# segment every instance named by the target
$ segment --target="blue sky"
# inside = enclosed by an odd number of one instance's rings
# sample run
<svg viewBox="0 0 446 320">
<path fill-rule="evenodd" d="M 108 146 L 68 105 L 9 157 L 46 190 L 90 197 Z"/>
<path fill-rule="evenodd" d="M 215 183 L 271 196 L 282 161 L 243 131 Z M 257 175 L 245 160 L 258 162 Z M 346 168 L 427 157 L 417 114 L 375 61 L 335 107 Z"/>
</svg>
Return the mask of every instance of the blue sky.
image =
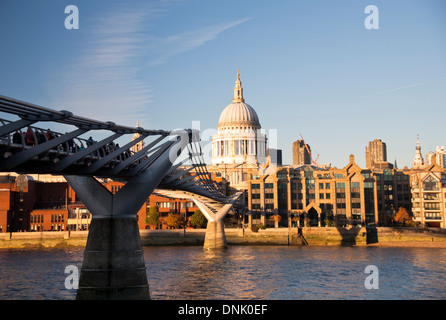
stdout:
<svg viewBox="0 0 446 320">
<path fill-rule="evenodd" d="M 334 166 L 344 167 L 353 153 L 358 164 L 365 167 L 365 147 L 372 139 L 382 139 L 387 145 L 388 161 L 411 167 L 415 151 L 416 139 L 419 133 L 423 155 L 439 145 L 446 145 L 446 21 L 444 17 L 446 2 L 441 0 L 385 1 L 372 0 L 312 1 L 265 1 L 259 0 L 225 1 L 183 0 L 148 1 L 2 0 L 0 4 L 0 94 L 39 104 L 50 108 L 69 110 L 78 115 L 133 126 L 139 121 L 142 127 L 156 129 L 190 128 L 193 121 L 200 121 L 204 144 L 216 129 L 220 113 L 232 100 L 236 71 L 240 69 L 245 101 L 255 109 L 267 134 L 272 130 L 277 130 L 277 147 L 282 149 L 285 164 L 292 162 L 292 143 L 302 134 L 321 164 L 330 163 Z M 79 12 L 79 30 L 67 30 L 64 25 L 66 5 L 77 5 Z M 366 5 L 376 5 L 379 10 L 379 30 L 369 30 L 364 27 Z"/>
</svg>

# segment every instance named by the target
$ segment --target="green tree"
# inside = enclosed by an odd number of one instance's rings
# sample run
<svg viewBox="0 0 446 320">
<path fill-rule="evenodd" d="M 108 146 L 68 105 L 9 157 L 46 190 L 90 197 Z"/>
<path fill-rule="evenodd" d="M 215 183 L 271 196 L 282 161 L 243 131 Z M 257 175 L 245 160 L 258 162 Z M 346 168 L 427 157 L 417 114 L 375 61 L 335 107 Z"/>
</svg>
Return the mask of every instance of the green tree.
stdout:
<svg viewBox="0 0 446 320">
<path fill-rule="evenodd" d="M 191 223 L 193 226 L 200 227 L 205 227 L 207 223 L 207 221 L 205 217 L 201 211 L 197 209 L 191 217 Z"/>
<path fill-rule="evenodd" d="M 158 208 L 155 206 L 149 208 L 149 214 L 146 216 L 145 223 L 150 226 L 156 229 L 157 228 L 159 227 L 160 213 L 159 215 Z"/>
</svg>

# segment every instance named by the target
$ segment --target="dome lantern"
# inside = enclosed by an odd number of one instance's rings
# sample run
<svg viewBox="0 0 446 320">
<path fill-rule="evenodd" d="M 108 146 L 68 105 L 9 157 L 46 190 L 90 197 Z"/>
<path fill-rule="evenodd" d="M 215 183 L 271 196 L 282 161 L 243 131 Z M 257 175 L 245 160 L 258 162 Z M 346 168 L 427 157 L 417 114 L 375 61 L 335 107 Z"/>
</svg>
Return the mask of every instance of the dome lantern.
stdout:
<svg viewBox="0 0 446 320">
<path fill-rule="evenodd" d="M 248 127 L 251 129 L 261 129 L 259 119 L 256 112 L 250 105 L 246 104 L 243 95 L 243 88 L 241 84 L 239 71 L 237 71 L 237 79 L 235 83 L 234 91 L 234 95 L 233 102 L 226 107 L 222 112 L 220 116 L 219 121 L 217 128 L 220 129 L 227 127 L 239 127 L 241 126 Z"/>
</svg>

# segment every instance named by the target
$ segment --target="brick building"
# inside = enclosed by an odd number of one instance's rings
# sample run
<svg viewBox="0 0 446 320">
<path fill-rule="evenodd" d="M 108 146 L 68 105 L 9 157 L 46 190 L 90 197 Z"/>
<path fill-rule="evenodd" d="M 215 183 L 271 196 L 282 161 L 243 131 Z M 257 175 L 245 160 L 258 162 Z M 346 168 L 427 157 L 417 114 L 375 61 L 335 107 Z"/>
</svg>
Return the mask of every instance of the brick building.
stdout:
<svg viewBox="0 0 446 320">
<path fill-rule="evenodd" d="M 311 165 L 278 167 L 274 172 L 267 175 L 254 175 L 249 183 L 248 196 L 248 208 L 254 219 L 265 224 L 271 224 L 273 215 L 280 214 L 282 226 L 296 222 L 300 225 L 317 226 L 344 226 L 374 224 L 381 225 L 392 225 L 395 214 L 399 207 L 404 207 L 411 213 L 411 197 L 410 180 L 411 170 L 391 168 L 380 169 L 376 168 L 361 168 L 354 162 L 354 155 L 350 155 L 348 164 L 343 168 L 323 168 Z"/>
<path fill-rule="evenodd" d="M 74 191 L 62 177 L 58 177 L 42 175 L 19 175 L 12 173 L 0 176 L 0 232 L 52 231 L 75 230 L 88 230 L 91 219 L 91 214 L 76 195 Z M 145 220 L 151 206 L 156 206 L 160 212 L 161 228 L 168 228 L 165 220 L 169 213 L 179 214 L 187 222 L 185 226 L 190 226 L 190 216 L 198 209 L 190 199 L 173 199 L 152 194 L 138 212 L 138 224 L 140 229 L 148 229 Z M 114 194 L 122 188 L 123 183 L 106 179 L 101 181 L 106 188 Z"/>
</svg>

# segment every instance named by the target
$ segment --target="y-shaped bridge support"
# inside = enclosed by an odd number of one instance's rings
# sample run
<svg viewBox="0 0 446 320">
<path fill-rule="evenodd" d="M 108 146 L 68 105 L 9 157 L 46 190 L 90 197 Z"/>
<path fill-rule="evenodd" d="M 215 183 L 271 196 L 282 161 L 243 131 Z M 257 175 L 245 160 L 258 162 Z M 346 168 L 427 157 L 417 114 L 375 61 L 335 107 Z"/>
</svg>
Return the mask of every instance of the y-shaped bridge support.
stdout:
<svg viewBox="0 0 446 320">
<path fill-rule="evenodd" d="M 150 297 L 145 265 L 137 220 L 138 211 L 162 179 L 180 153 L 181 143 L 172 141 L 171 145 L 146 169 L 128 181 L 118 193 L 112 195 L 96 178 L 85 176 L 64 176 L 68 182 L 91 213 L 92 218 L 79 281 L 79 286 L 76 299 L 149 299 Z"/>
<path fill-rule="evenodd" d="M 233 198 L 230 202 L 217 209 L 213 206 L 210 205 L 205 202 L 195 198 L 193 200 L 197 206 L 206 218 L 208 220 L 203 249 L 205 250 L 222 249 L 227 249 L 227 244 L 224 227 L 223 219 L 231 208 L 234 202 L 237 200 L 241 193 Z"/>
</svg>

